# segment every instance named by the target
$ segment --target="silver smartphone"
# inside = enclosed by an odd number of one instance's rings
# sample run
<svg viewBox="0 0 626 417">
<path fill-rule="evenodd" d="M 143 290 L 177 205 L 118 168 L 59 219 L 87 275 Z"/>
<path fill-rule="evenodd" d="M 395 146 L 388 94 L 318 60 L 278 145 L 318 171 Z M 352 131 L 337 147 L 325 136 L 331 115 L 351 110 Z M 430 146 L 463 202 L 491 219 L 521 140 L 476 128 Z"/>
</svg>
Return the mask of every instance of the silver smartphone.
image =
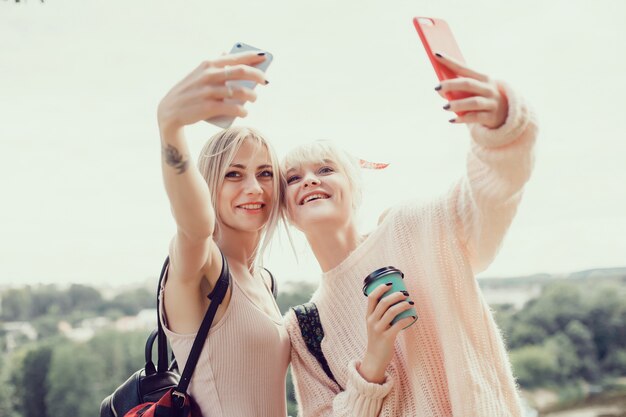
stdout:
<svg viewBox="0 0 626 417">
<path fill-rule="evenodd" d="M 254 66 L 255 67 L 264 72 L 266 71 L 273 59 L 273 55 L 271 53 L 241 42 L 236 42 L 229 53 L 232 54 L 240 53 L 250 51 L 264 51 L 266 59 L 262 62 Z M 221 116 L 205 120 L 208 122 L 222 128 L 226 128 L 230 127 L 236 117 L 226 116 Z M 251 89 L 255 88 L 256 84 L 254 81 L 242 80 L 233 80 L 225 82 L 227 86 L 243 86 Z M 224 102 L 243 104 L 242 101 L 234 99 L 224 99 Z"/>
</svg>

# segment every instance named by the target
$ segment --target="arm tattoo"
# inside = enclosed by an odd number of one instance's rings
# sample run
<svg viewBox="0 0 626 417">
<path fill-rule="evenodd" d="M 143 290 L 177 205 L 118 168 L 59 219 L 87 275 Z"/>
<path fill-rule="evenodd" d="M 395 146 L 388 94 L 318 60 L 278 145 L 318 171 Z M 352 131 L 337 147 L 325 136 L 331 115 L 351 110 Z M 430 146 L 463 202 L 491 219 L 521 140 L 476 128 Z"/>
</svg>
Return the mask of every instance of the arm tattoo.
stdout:
<svg viewBox="0 0 626 417">
<path fill-rule="evenodd" d="M 183 155 L 174 147 L 168 143 L 167 148 L 163 148 L 163 153 L 166 163 L 170 166 L 178 170 L 178 174 L 184 173 L 187 169 L 188 165 L 188 161 L 183 159 Z"/>
</svg>

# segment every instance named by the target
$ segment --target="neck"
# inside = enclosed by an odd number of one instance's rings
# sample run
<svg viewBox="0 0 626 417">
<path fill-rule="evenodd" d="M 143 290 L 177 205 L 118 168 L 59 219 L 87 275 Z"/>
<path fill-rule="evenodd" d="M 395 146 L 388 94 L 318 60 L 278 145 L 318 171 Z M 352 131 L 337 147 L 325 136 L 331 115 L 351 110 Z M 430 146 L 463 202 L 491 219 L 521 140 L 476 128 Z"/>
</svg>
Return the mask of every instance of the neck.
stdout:
<svg viewBox="0 0 626 417">
<path fill-rule="evenodd" d="M 311 248 L 323 272 L 326 272 L 334 268 L 347 258 L 349 254 L 355 250 L 362 241 L 362 237 L 358 232 L 355 224 L 351 221 L 342 226 L 330 225 L 325 226 L 319 225 L 315 225 L 310 231 L 305 234 Z"/>
<path fill-rule="evenodd" d="M 229 260 L 229 264 L 247 268 L 251 273 L 259 248 L 261 235 L 261 231 L 249 232 L 245 232 L 232 229 L 225 227 L 220 227 L 219 238 L 215 241 L 224 255 Z"/>
</svg>

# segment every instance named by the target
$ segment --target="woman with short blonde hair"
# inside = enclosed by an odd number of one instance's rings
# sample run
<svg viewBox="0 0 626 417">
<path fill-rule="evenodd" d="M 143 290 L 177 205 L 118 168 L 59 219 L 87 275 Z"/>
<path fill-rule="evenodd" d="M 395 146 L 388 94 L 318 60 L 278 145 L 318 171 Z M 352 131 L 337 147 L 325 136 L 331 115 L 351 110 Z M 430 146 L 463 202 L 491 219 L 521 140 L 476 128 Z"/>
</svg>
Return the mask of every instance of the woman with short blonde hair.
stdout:
<svg viewBox="0 0 626 417">
<path fill-rule="evenodd" d="M 356 172 L 357 161 L 331 145 L 320 142 L 297 148 L 286 156 L 282 165 L 287 183 L 283 204 L 291 224 L 304 233 L 323 272 L 320 284 L 308 305 L 290 311 L 285 318 L 292 345 L 292 367 L 300 417 L 358 416 L 363 417 L 416 417 L 521 416 L 519 397 L 501 336 L 477 285 L 474 275 L 485 269 L 493 259 L 515 214 L 533 165 L 533 151 L 537 130 L 536 120 L 522 99 L 512 89 L 449 58 L 438 56 L 438 60 L 461 77 L 443 82 L 435 89 L 442 95 L 447 92 L 469 92 L 473 97 L 449 101 L 443 108 L 461 114 L 450 121 L 469 124 L 472 142 L 467 159 L 467 174 L 440 198 L 423 206 L 411 201 L 396 205 L 384 213 L 374 231 L 365 235 L 357 229 L 355 208 L 361 199 Z M 365 297 L 363 281 L 373 272 L 392 265 L 403 272 L 406 291 L 394 291 L 392 282 L 383 283 Z M 320 353 L 313 348 L 321 333 L 314 323 L 318 316 L 324 333 Z"/>
</svg>

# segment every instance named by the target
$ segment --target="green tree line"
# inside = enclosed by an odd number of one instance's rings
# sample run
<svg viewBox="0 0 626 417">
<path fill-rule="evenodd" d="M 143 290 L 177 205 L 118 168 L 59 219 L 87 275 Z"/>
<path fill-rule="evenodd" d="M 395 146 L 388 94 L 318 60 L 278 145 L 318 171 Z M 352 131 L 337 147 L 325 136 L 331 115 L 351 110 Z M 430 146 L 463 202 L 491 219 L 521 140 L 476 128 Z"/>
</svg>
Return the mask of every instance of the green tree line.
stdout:
<svg viewBox="0 0 626 417">
<path fill-rule="evenodd" d="M 69 316 L 77 312 L 89 312 L 100 315 L 113 313 L 115 314 L 134 315 L 143 308 L 155 308 L 156 304 L 155 293 L 142 288 L 119 294 L 110 300 L 105 300 L 97 289 L 89 286 L 78 284 L 73 284 L 66 289 L 59 289 L 54 283 L 49 285 L 29 286 L 7 290 L 1 296 L 1 302 L 0 321 L 32 321 L 44 316 Z"/>
<path fill-rule="evenodd" d="M 41 337 L 37 342 L 26 344 L 10 354 L 4 353 L 0 358 L 0 417 L 49 417 L 59 415 L 70 415 L 74 417 L 92 417 L 98 414 L 100 402 L 146 362 L 143 355 L 147 332 L 122 333 L 111 330 L 101 332 L 86 343 L 76 343 L 57 335 L 56 327 L 60 319 L 75 323 L 84 318 L 98 316 L 134 315 L 144 308 L 154 308 L 156 304 L 154 293 L 141 289 L 121 294 L 110 300 L 104 300 L 97 289 L 82 285 L 73 285 L 63 290 L 53 285 L 9 289 L 0 296 L 2 307 L 0 315 L 0 330 L 3 321 L 29 321 L 34 324 Z M 301 283 L 297 289 L 282 292 L 277 301 L 282 314 L 291 306 L 307 302 L 314 289 L 314 284 Z M 289 373 L 287 384 L 289 413 L 295 415 L 295 396 Z M 2 331 L 0 331 L 0 347 L 4 347 Z"/>
<path fill-rule="evenodd" d="M 562 282 L 545 287 L 541 295 L 518 310 L 506 305 L 494 306 L 497 321 L 505 336 L 516 377 L 523 388 L 558 386 L 576 381 L 599 383 L 613 376 L 626 376 L 626 291 L 617 284 L 591 285 Z M 13 417 L 50 417 L 60 415 L 83 417 L 98 415 L 99 403 L 144 363 L 143 353 L 147 332 L 119 333 L 112 330 L 103 330 L 88 342 L 76 343 L 55 335 L 22 346 L 10 354 L 3 354 L 0 360 L 0 416 Z M 33 288 L 23 291 L 11 290 L 10 295 L 22 297 L 23 309 L 12 307 L 10 317 L 43 319 L 52 310 L 54 314 L 72 314 L 72 308 L 79 308 L 85 311 L 110 311 L 109 305 L 92 291 L 77 287 L 60 292 L 48 287 L 48 294 Z M 306 302 L 314 289 L 313 285 L 304 283 L 282 290 L 277 303 L 284 314 L 290 306 Z M 295 416 L 296 408 L 291 376 L 288 374 L 287 393 L 289 413 Z M 48 300 L 46 309 L 34 305 L 35 301 Z M 150 294 L 149 306 L 153 306 L 154 295 Z M 122 300 L 132 299 L 133 294 L 127 294 Z M 125 303 L 111 300 L 119 306 Z"/>
<path fill-rule="evenodd" d="M 100 316 L 105 316 L 113 319 L 128 315 L 136 315 L 141 309 L 156 308 L 156 295 L 143 287 L 119 294 L 110 300 L 105 300 L 97 289 L 86 285 L 74 284 L 66 289 L 60 289 L 55 285 L 49 285 L 29 286 L 7 290 L 0 297 L 0 322 L 27 321 L 32 324 L 41 338 L 50 337 L 57 333 L 57 325 L 60 320 L 64 320 L 74 325 L 86 318 Z"/>
<path fill-rule="evenodd" d="M 558 386 L 575 381 L 584 381 L 594 384 L 600 384 L 608 378 L 626 375 L 626 290 L 617 283 L 603 283 L 599 286 L 590 281 L 577 285 L 565 281 L 546 286 L 539 297 L 528 302 L 522 310 L 515 311 L 505 305 L 497 308 L 496 318 L 505 336 L 514 370 L 521 386 L 528 388 Z"/>
</svg>

